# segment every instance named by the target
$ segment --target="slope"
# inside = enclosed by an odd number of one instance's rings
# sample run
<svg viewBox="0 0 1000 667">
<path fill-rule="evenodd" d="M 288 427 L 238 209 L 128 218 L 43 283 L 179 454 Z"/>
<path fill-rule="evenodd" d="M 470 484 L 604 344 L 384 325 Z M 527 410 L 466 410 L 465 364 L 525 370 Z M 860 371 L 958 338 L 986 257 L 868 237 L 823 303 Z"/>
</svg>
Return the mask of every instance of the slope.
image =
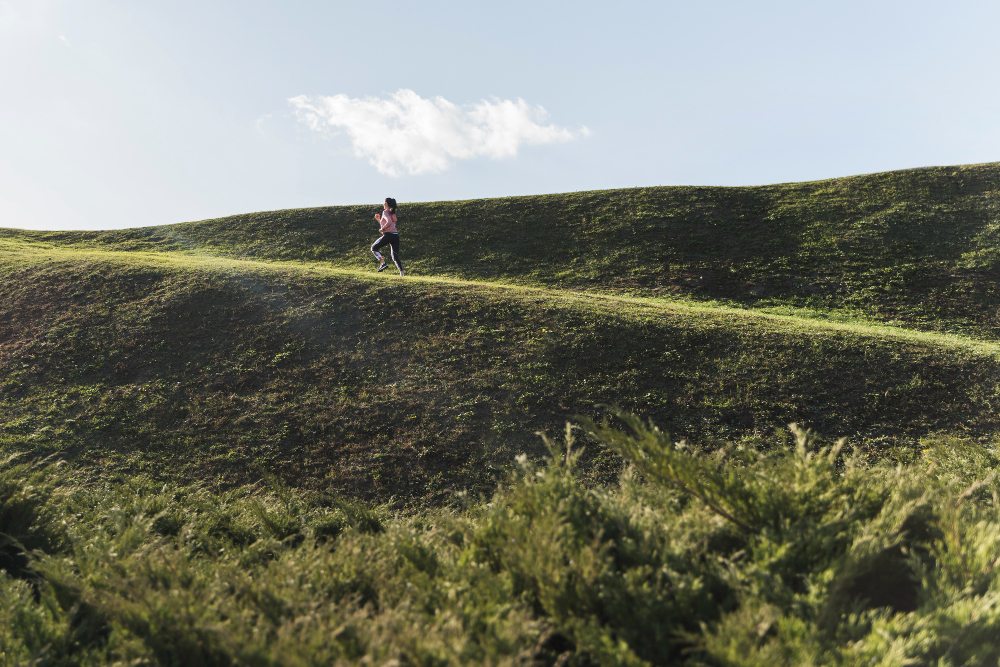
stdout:
<svg viewBox="0 0 1000 667">
<path fill-rule="evenodd" d="M 911 448 L 927 433 L 957 429 L 984 438 L 996 430 L 998 346 L 970 339 L 841 321 L 831 322 L 667 299 L 649 299 L 446 279 L 402 279 L 302 263 L 246 261 L 181 253 L 120 252 L 38 246 L 7 240 L 0 247 L 0 432 L 6 446 L 39 454 L 61 452 L 102 475 L 140 474 L 232 485 L 277 475 L 297 485 L 330 489 L 358 497 L 416 503 L 437 502 L 452 489 L 486 490 L 519 452 L 543 453 L 535 431 L 557 432 L 573 414 L 594 414 L 595 402 L 618 403 L 685 437 L 775 441 L 775 431 L 796 420 L 832 436 L 844 436 L 873 456 Z M 619 470 L 618 459 L 594 445 L 588 453 L 590 474 L 605 477 Z"/>
<path fill-rule="evenodd" d="M 999 334 L 997 280 L 1000 276 L 1000 164 L 906 170 L 813 182 L 754 187 L 656 187 L 470 201 L 403 204 L 401 212 L 404 257 L 415 274 L 644 295 L 681 295 L 754 307 L 793 307 L 840 313 L 924 329 L 956 332 L 991 339 Z M 346 206 L 256 213 L 200 222 L 108 232 L 54 233 L 2 232 L 7 238 L 108 249 L 206 252 L 233 257 L 293 261 L 318 261 L 349 268 L 371 267 L 366 247 L 373 240 L 372 207 Z"/>
</svg>

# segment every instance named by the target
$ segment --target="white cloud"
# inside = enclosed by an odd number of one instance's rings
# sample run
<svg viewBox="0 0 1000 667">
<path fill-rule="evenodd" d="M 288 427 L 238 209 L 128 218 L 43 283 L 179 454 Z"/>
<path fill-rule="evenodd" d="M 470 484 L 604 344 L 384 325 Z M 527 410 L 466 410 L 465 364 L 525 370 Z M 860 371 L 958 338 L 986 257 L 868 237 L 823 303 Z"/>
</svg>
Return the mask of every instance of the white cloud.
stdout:
<svg viewBox="0 0 1000 667">
<path fill-rule="evenodd" d="M 441 97 L 425 100 L 411 90 L 402 89 L 387 99 L 372 98 L 354 99 L 342 94 L 312 98 L 303 95 L 289 99 L 298 118 L 314 131 L 337 135 L 341 129 L 350 137 L 356 157 L 367 159 L 380 173 L 393 176 L 441 172 L 449 168 L 453 161 L 483 156 L 497 159 L 515 156 L 520 145 L 569 141 L 580 135 L 590 135 L 586 127 L 576 133 L 554 125 L 540 125 L 548 115 L 542 107 L 531 107 L 523 99 L 482 101 L 470 106 L 460 107 Z"/>
</svg>

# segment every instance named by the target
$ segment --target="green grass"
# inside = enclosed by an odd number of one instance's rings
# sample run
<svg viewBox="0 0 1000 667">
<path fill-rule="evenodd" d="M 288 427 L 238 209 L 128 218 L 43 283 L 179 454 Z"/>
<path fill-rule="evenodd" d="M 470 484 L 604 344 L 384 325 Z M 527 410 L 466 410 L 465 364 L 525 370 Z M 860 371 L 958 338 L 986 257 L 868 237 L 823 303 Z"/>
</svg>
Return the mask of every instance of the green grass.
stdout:
<svg viewBox="0 0 1000 667">
<path fill-rule="evenodd" d="M 646 295 L 681 295 L 754 307 L 787 306 L 840 313 L 918 328 L 996 338 L 1000 266 L 999 165 L 988 164 L 898 171 L 822 181 L 754 187 L 657 187 L 455 202 L 403 203 L 400 210 L 404 258 L 414 274 Z M 343 268 L 369 268 L 368 245 L 373 241 L 372 206 L 346 206 L 255 213 L 192 223 L 107 232 L 3 232 L 7 238 L 34 242 L 136 251 L 186 251 L 265 260 L 324 262 Z"/>
<path fill-rule="evenodd" d="M 453 490 L 488 491 L 518 453 L 543 454 L 536 431 L 555 432 L 573 415 L 596 415 L 595 403 L 612 403 L 647 416 L 685 438 L 742 440 L 766 437 L 792 420 L 841 437 L 871 456 L 918 445 L 920 438 L 940 430 L 987 438 L 998 427 L 997 345 L 986 341 L 857 321 L 735 308 L 681 299 L 631 297 L 430 277 L 406 279 L 310 264 L 238 260 L 207 256 L 49 248 L 43 251 L 14 245 L 0 251 L 0 277 L 9 287 L 0 297 L 0 335 L 7 336 L 0 360 L 0 436 L 9 446 L 39 455 L 59 453 L 107 475 L 145 474 L 231 486 L 276 474 L 296 485 L 407 505 L 439 502 Z M 600 479 L 614 478 L 620 467 L 617 457 L 596 446 L 589 450 L 583 469 Z"/>
</svg>

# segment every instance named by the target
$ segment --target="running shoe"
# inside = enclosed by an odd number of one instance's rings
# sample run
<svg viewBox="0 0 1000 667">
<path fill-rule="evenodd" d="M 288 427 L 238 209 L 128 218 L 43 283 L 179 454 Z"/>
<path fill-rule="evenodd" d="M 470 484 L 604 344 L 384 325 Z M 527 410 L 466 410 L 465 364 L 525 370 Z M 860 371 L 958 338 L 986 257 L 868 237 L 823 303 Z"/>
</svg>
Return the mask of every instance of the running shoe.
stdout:
<svg viewBox="0 0 1000 667">
<path fill-rule="evenodd" d="M 377 271 L 380 272 L 386 269 L 389 265 L 387 263 L 383 263 L 378 267 Z"/>
</svg>

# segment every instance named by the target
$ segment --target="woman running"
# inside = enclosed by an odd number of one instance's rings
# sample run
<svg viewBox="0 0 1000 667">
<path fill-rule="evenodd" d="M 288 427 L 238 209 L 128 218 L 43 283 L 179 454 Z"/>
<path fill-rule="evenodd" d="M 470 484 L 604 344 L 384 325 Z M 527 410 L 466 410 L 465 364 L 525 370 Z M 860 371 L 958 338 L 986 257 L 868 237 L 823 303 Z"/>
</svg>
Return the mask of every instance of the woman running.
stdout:
<svg viewBox="0 0 1000 667">
<path fill-rule="evenodd" d="M 371 251 L 380 264 L 377 270 L 380 272 L 387 268 L 386 258 L 379 252 L 379 248 L 389 245 L 391 257 L 401 276 L 405 275 L 399 254 L 399 236 L 396 226 L 397 218 L 396 214 L 397 204 L 394 198 L 386 198 L 384 202 L 384 209 L 380 215 L 376 213 L 375 218 L 379 224 L 382 236 L 372 244 Z"/>
</svg>

